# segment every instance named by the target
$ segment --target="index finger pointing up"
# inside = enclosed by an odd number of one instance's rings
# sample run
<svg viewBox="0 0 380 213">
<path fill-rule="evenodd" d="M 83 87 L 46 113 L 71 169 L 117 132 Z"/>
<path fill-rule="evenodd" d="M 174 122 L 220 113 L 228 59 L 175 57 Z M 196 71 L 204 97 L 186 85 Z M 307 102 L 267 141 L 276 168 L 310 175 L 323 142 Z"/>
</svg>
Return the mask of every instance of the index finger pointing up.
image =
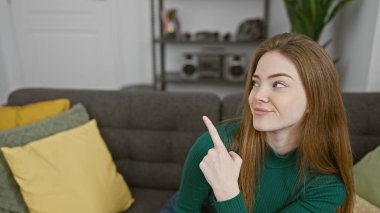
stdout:
<svg viewBox="0 0 380 213">
<path fill-rule="evenodd" d="M 209 132 L 214 145 L 214 148 L 219 152 L 227 152 L 227 150 L 220 137 L 217 131 L 217 130 L 211 121 L 207 116 L 202 116 L 203 120 Z"/>
</svg>

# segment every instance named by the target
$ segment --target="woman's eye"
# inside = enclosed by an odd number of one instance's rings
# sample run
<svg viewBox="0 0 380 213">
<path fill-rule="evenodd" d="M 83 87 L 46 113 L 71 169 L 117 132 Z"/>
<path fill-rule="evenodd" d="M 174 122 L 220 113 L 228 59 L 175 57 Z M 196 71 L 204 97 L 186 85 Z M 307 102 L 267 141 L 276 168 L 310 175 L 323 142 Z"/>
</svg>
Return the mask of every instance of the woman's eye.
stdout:
<svg viewBox="0 0 380 213">
<path fill-rule="evenodd" d="M 276 82 L 272 85 L 277 88 L 282 88 L 286 87 L 284 83 L 280 82 Z"/>
<path fill-rule="evenodd" d="M 257 87 L 258 85 L 258 83 L 254 80 L 252 80 L 252 87 Z"/>
</svg>

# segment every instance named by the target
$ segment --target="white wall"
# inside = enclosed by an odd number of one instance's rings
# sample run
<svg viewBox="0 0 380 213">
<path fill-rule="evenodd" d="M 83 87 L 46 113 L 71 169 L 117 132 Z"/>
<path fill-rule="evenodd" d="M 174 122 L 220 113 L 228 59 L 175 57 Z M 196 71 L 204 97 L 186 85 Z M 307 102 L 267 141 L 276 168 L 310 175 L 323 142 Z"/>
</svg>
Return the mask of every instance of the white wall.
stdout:
<svg viewBox="0 0 380 213">
<path fill-rule="evenodd" d="M 152 68 L 151 40 L 150 21 L 150 1 L 146 0 L 117 0 L 120 7 L 118 12 L 120 17 L 120 28 L 122 45 L 121 48 L 123 57 L 124 69 L 124 83 L 127 84 L 146 83 L 150 83 L 153 81 Z"/>
<path fill-rule="evenodd" d="M 373 39 L 372 52 L 370 66 L 368 78 L 367 89 L 367 91 L 380 91 L 380 4 L 379 2 L 377 17 L 376 28 Z"/>
<path fill-rule="evenodd" d="M 6 99 L 9 89 L 8 77 L 4 66 L 3 55 L 1 50 L 0 52 L 0 105 L 3 105 L 6 101 Z M 0 42 L 0 50 L 3 49 Z"/>
<path fill-rule="evenodd" d="M 377 15 L 379 12 L 379 1 L 369 0 L 357 0 L 348 5 L 337 20 L 337 26 L 335 29 L 335 34 L 336 40 L 335 45 L 336 51 L 339 55 L 341 59 L 337 65 L 340 75 L 341 87 L 343 91 L 367 91 L 368 78 L 370 75 L 370 64 L 374 46 L 374 35 L 376 28 Z M 379 24 L 377 27 L 379 31 Z"/>
<path fill-rule="evenodd" d="M 12 79 L 10 78 L 11 68 L 13 49 L 10 43 L 11 37 L 10 30 L 11 32 L 11 27 L 9 23 L 10 19 L 7 9 L 6 10 L 7 5 L 5 0 L 0 0 L 0 105 L 6 103 L 6 99 L 8 94 L 11 89 Z"/>
<path fill-rule="evenodd" d="M 288 19 L 285 6 L 282 0 L 278 1 L 279 0 L 270 0 L 270 9 L 269 13 L 270 15 L 269 20 L 269 24 L 268 35 L 271 36 L 282 33 L 289 32 L 290 32 L 290 23 Z"/>
</svg>

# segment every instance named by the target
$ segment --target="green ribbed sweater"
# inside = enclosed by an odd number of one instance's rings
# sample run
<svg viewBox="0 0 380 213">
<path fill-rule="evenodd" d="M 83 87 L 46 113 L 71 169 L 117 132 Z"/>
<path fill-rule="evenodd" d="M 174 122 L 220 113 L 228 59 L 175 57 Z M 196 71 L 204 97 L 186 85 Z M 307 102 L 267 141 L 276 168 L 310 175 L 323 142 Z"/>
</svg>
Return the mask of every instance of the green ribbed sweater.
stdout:
<svg viewBox="0 0 380 213">
<path fill-rule="evenodd" d="M 279 156 L 269 148 L 266 155 L 265 160 L 259 180 L 255 190 L 255 198 L 253 212 L 257 213 L 288 212 L 324 212 L 322 213 L 334 212 L 343 202 L 346 195 L 345 188 L 340 178 L 334 175 L 327 175 L 310 172 L 301 184 L 296 187 L 298 170 L 296 164 L 296 150 L 289 153 L 284 156 Z M 202 205 L 210 206 L 215 212 L 226 213 L 248 213 L 241 193 L 234 197 L 228 200 L 220 202 L 216 200 L 211 188 L 200 169 L 199 164 L 208 151 L 213 145 L 210 135 L 207 131 L 206 133 L 199 137 L 189 152 L 183 170 L 179 193 L 176 204 L 174 208 L 174 212 L 179 213 L 189 213 L 202 212 Z M 226 124 L 217 126 L 219 134 L 228 149 L 233 135 L 238 124 L 234 124 Z"/>
</svg>

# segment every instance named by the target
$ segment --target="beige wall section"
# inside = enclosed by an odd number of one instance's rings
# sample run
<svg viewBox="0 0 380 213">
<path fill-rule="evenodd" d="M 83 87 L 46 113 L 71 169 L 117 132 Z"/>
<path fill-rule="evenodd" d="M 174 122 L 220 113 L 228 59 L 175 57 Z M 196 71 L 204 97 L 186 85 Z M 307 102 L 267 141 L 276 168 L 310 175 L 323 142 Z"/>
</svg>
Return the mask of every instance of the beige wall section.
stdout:
<svg viewBox="0 0 380 213">
<path fill-rule="evenodd" d="M 349 4 L 338 18 L 337 21 L 337 26 L 334 33 L 337 41 L 335 43 L 336 52 L 338 53 L 341 59 L 337 65 L 339 71 L 342 91 L 367 91 L 367 84 L 369 73 L 372 50 L 374 43 L 374 36 L 376 25 L 376 19 L 378 11 L 379 1 L 377 0 L 357 0 Z"/>
</svg>

